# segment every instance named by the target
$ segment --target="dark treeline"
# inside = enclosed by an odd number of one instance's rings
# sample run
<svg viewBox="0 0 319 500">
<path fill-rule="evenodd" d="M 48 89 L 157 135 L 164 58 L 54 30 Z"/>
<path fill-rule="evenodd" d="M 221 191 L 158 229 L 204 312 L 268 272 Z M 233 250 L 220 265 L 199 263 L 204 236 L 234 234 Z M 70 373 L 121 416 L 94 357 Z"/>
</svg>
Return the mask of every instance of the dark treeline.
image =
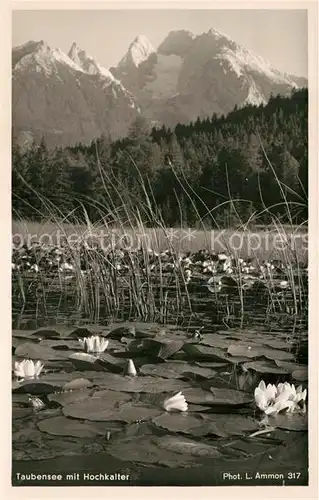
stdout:
<svg viewBox="0 0 319 500">
<path fill-rule="evenodd" d="M 271 213 L 280 216 L 283 222 L 287 222 L 287 207 L 283 202 L 287 198 L 294 224 L 307 220 L 308 164 L 308 89 L 295 90 L 290 97 L 272 96 L 266 106 L 248 106 L 233 110 L 228 116 L 215 116 L 186 125 L 178 124 L 173 131 L 163 126 L 150 132 L 144 119 L 140 118 L 132 125 L 128 137 L 112 142 L 109 137 L 101 137 L 89 145 L 79 144 L 71 147 L 48 150 L 43 140 L 39 146 L 35 144 L 23 150 L 13 141 L 12 157 L 13 217 L 40 219 L 53 213 L 58 217 L 72 212 L 80 219 L 84 206 L 91 220 L 95 221 L 106 215 L 109 210 L 127 216 L 127 200 L 142 212 L 146 204 L 145 189 L 154 213 L 161 213 L 167 226 L 182 225 L 195 226 L 200 216 L 208 224 L 218 223 L 229 225 L 239 218 L 245 221 L 253 214 L 260 213 L 259 222 L 270 223 Z"/>
</svg>

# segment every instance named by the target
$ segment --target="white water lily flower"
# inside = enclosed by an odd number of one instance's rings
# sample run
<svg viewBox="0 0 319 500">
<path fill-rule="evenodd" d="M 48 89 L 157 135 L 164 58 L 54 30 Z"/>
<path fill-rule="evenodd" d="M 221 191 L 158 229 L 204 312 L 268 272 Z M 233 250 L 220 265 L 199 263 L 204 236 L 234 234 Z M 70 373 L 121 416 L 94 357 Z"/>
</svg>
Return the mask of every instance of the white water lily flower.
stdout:
<svg viewBox="0 0 319 500">
<path fill-rule="evenodd" d="M 68 271 L 74 271 L 74 266 L 71 264 L 67 262 L 63 262 L 59 268 L 60 273 L 61 272 Z"/>
<path fill-rule="evenodd" d="M 180 392 L 175 395 L 164 400 L 163 406 L 166 411 L 180 411 L 184 412 L 188 410 L 188 405 L 185 398 L 186 397 Z"/>
<path fill-rule="evenodd" d="M 295 411 L 297 407 L 297 405 L 292 401 L 283 399 L 281 400 L 276 401 L 276 403 L 266 409 L 265 412 L 266 415 L 275 415 L 285 410 L 287 414 L 288 413 L 291 413 Z"/>
<path fill-rule="evenodd" d="M 262 380 L 259 385 L 255 390 L 255 400 L 258 407 L 263 411 L 265 411 L 269 406 L 271 404 L 275 402 L 275 400 L 277 389 L 275 385 L 269 384 L 266 386 L 265 382 Z"/>
<path fill-rule="evenodd" d="M 254 393 L 256 405 L 267 415 L 275 415 L 283 411 L 290 413 L 296 411 L 300 411 L 300 403 L 303 403 L 303 408 L 305 411 L 305 402 L 307 394 L 307 390 L 302 391 L 302 386 L 295 388 L 294 384 L 290 384 L 287 382 L 278 384 L 278 386 L 270 384 L 266 385 L 263 379 L 256 388 Z"/>
<path fill-rule="evenodd" d="M 307 389 L 302 390 L 302 385 L 298 386 L 296 390 L 296 394 L 295 401 L 298 403 L 302 401 L 305 402 L 307 394 Z"/>
<path fill-rule="evenodd" d="M 296 388 L 295 388 L 294 384 L 290 384 L 286 382 L 286 383 L 282 384 L 278 384 L 278 394 L 282 401 L 286 396 L 286 400 L 292 401 L 297 404 L 303 401 L 304 403 L 307 395 L 307 390 L 302 390 L 302 386 L 301 385 Z"/>
<path fill-rule="evenodd" d="M 14 366 L 14 373 L 16 377 L 24 379 L 37 378 L 42 370 L 44 366 L 41 362 L 42 361 L 37 361 L 36 364 L 33 360 L 25 359 L 21 362 L 15 361 Z"/>
<path fill-rule="evenodd" d="M 92 336 L 87 338 L 79 339 L 79 341 L 82 346 L 86 352 L 101 353 L 103 353 L 106 349 L 108 347 L 109 341 L 104 338 L 97 335 L 96 336 Z"/>
</svg>

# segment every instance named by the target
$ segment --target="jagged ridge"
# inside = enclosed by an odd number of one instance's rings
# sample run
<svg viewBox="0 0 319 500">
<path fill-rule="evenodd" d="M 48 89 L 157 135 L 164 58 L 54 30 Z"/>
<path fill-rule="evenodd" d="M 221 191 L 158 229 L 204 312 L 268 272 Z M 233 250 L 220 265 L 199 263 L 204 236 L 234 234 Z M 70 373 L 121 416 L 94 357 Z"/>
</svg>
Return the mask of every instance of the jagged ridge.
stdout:
<svg viewBox="0 0 319 500">
<path fill-rule="evenodd" d="M 215 29 L 197 36 L 187 30 L 171 31 L 156 51 L 145 35 L 141 35 L 135 38 L 116 68 L 106 69 L 74 42 L 67 55 L 58 49 L 52 49 L 43 41 L 38 42 L 32 41 L 13 49 L 12 61 L 13 67 L 13 117 L 15 130 L 33 133 L 36 138 L 51 127 L 51 140 L 58 143 L 62 140 L 87 142 L 102 133 L 110 133 L 114 136 L 125 134 L 131 123 L 140 112 L 153 124 L 175 126 L 178 122 L 184 123 L 208 116 L 228 113 L 236 106 L 240 107 L 246 104 L 258 105 L 266 103 L 271 93 L 289 94 L 292 89 L 308 85 L 306 80 L 278 71 L 260 57 Z M 69 123 L 68 111 L 74 122 Z"/>
</svg>

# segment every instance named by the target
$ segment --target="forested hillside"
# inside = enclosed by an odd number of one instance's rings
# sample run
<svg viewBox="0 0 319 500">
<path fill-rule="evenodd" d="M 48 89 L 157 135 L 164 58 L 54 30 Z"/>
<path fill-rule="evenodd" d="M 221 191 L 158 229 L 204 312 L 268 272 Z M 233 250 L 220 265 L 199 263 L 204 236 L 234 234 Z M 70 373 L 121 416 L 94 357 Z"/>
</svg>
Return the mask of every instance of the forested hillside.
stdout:
<svg viewBox="0 0 319 500">
<path fill-rule="evenodd" d="M 78 144 L 72 147 L 48 149 L 43 140 L 40 146 L 35 144 L 24 150 L 18 147 L 13 137 L 12 161 L 13 217 L 40 219 L 53 213 L 60 217 L 71 212 L 78 219 L 82 218 L 84 206 L 91 219 L 97 221 L 111 212 L 124 221 L 129 215 L 127 200 L 144 215 L 147 198 L 153 213 L 161 214 L 166 225 L 196 225 L 200 216 L 208 225 L 221 224 L 230 225 L 239 219 L 246 220 L 255 213 L 262 213 L 259 220 L 266 223 L 270 220 L 270 213 L 263 210 L 266 206 L 273 214 L 282 214 L 283 222 L 288 211 L 283 199 L 289 200 L 294 223 L 299 223 L 307 219 L 308 159 L 308 89 L 295 90 L 291 97 L 272 96 L 266 105 L 254 106 L 250 105 L 240 109 L 234 109 L 229 115 L 196 121 L 188 125 L 178 124 L 173 130 L 165 128 L 148 130 L 143 118 L 138 118 L 131 127 L 129 134 L 126 138 L 113 142 L 107 137 L 99 137 L 89 145 Z M 144 222 L 148 223 L 146 214 Z"/>
</svg>

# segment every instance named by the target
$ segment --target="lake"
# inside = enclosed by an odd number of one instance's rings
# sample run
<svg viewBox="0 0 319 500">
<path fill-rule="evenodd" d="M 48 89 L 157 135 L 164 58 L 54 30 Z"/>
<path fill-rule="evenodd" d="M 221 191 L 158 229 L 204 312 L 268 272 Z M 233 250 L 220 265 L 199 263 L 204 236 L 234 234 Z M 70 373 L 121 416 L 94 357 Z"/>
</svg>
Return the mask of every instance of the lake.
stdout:
<svg viewBox="0 0 319 500">
<path fill-rule="evenodd" d="M 12 362 L 24 359 L 40 360 L 44 366 L 38 379 L 13 380 L 12 479 L 14 485 L 261 485 L 308 485 L 308 448 L 307 415 L 301 409 L 290 414 L 282 413 L 266 418 L 254 402 L 254 391 L 261 380 L 274 385 L 287 382 L 308 388 L 307 280 L 305 273 L 287 271 L 277 264 L 270 274 L 232 272 L 204 273 L 204 264 L 191 267 L 190 279 L 178 269 L 137 275 L 118 268 L 115 279 L 100 272 L 77 275 L 76 271 L 41 273 L 20 268 L 13 272 L 13 309 Z M 165 401 L 181 391 L 188 404 L 187 411 L 165 411 Z M 101 353 L 84 352 L 85 338 L 97 336 L 107 341 L 107 348 Z M 133 361 L 137 376 L 127 374 L 128 359 Z M 37 409 L 31 401 L 40 398 L 43 406 Z"/>
</svg>

